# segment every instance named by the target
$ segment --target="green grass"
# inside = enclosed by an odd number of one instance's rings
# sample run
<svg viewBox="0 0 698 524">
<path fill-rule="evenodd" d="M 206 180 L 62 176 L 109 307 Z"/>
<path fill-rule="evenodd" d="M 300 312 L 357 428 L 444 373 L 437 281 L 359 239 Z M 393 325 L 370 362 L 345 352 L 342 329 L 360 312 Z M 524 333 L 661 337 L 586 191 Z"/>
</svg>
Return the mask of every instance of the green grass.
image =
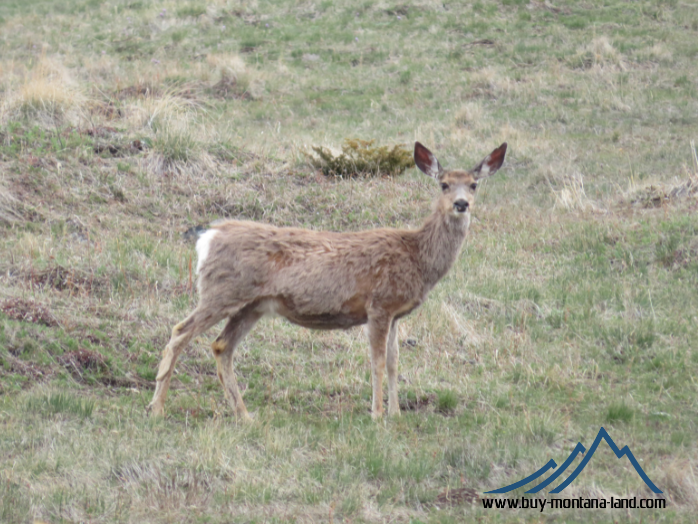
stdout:
<svg viewBox="0 0 698 524">
<path fill-rule="evenodd" d="M 310 3 L 143 0 L 30 0 L 0 2 L 0 356 L 0 521 L 93 522 L 534 522 L 694 522 L 698 511 L 696 476 L 698 295 L 698 220 L 695 214 L 698 176 L 690 141 L 698 140 L 697 14 L 687 2 L 578 2 L 370 3 L 341 0 Z M 263 319 L 236 351 L 235 369 L 254 423 L 238 426 L 222 393 L 209 347 L 216 330 L 197 338 L 179 360 L 163 421 L 145 417 L 159 360 L 172 328 L 196 305 L 194 243 L 183 233 L 222 217 L 333 231 L 356 231 L 376 227 L 419 227 L 439 189 L 414 168 L 396 178 L 328 179 L 307 160 L 315 147 L 338 153 L 347 139 L 374 140 L 377 146 L 423 142 L 446 168 L 469 168 L 502 142 L 510 144 L 504 169 L 479 186 L 470 235 L 456 264 L 421 307 L 400 323 L 400 395 L 403 417 L 375 424 L 370 418 L 370 364 L 364 331 L 312 332 L 275 319 Z M 602 425 L 620 447 L 627 445 L 668 499 L 667 510 L 518 512 L 484 510 L 477 504 L 444 502 L 444 494 L 466 487 L 482 493 L 520 480 L 553 458 L 560 465 L 579 441 L 588 448 Z M 582 474 L 562 494 L 571 497 L 646 496 L 646 488 L 633 469 L 602 444 Z"/>
<path fill-rule="evenodd" d="M 449 390 L 439 391 L 437 394 L 437 399 L 436 408 L 438 412 L 445 413 L 450 413 L 454 411 L 458 404 L 458 398 L 457 394 L 453 391 Z"/>
<path fill-rule="evenodd" d="M 628 423 L 632 421 L 634 413 L 632 408 L 624 404 L 614 404 L 609 407 L 607 417 L 608 422 L 612 424 L 615 423 Z"/>
<path fill-rule="evenodd" d="M 93 400 L 77 398 L 63 393 L 49 394 L 42 398 L 29 398 L 26 403 L 25 410 L 28 412 L 42 412 L 47 414 L 68 413 L 76 415 L 81 418 L 88 418 L 92 416 L 95 404 Z"/>
</svg>

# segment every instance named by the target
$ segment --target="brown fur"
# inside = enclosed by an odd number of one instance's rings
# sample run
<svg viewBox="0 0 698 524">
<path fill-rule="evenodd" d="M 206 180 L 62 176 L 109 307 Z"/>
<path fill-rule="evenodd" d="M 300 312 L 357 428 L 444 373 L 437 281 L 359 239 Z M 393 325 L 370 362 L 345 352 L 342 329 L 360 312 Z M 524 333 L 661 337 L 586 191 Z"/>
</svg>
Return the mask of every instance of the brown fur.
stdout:
<svg viewBox="0 0 698 524">
<path fill-rule="evenodd" d="M 156 389 L 150 408 L 155 415 L 163 414 L 166 394 L 177 357 L 191 339 L 227 317 L 228 323 L 212 346 L 220 380 L 237 416 L 249 417 L 234 376 L 232 357 L 235 347 L 261 317 L 267 314 L 278 314 L 299 325 L 315 329 L 343 329 L 367 323 L 371 349 L 373 394 L 372 413 L 375 419 L 383 415 L 382 382 L 387 361 L 389 400 L 389 415 L 399 415 L 397 392 L 397 367 L 398 363 L 397 320 L 418 307 L 455 261 L 468 230 L 477 180 L 494 173 L 503 163 L 507 144 L 501 146 L 470 171 L 445 171 L 425 146 L 415 143 L 415 161 L 422 171 L 438 180 L 442 187 L 441 196 L 436 200 L 433 212 L 419 230 L 379 229 L 353 233 L 320 232 L 294 228 L 284 228 L 244 221 L 228 221 L 211 226 L 216 234 L 208 241 L 208 253 L 203 253 L 198 282 L 200 299 L 196 310 L 183 322 L 175 326 L 158 371 Z"/>
</svg>

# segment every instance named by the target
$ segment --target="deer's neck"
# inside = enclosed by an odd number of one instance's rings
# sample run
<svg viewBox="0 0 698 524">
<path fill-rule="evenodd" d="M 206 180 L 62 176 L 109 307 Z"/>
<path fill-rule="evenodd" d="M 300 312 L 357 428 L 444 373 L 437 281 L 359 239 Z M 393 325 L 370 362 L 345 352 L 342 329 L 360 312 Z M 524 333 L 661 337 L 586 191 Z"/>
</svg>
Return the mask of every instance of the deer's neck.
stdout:
<svg viewBox="0 0 698 524">
<path fill-rule="evenodd" d="M 447 216 L 435 211 L 426 221 L 421 229 L 417 231 L 420 263 L 425 283 L 430 289 L 448 272 L 458 255 L 468 230 L 469 224 L 469 216 L 457 217 Z"/>
</svg>

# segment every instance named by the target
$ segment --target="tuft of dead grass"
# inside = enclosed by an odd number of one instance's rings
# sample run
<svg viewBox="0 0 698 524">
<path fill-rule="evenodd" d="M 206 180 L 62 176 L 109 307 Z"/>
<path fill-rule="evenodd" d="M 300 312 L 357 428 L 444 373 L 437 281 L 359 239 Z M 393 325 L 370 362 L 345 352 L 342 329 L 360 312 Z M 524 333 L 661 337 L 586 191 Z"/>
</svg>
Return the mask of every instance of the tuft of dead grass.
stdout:
<svg viewBox="0 0 698 524">
<path fill-rule="evenodd" d="M 698 477 L 696 476 L 694 464 L 689 460 L 674 460 L 662 468 L 657 480 L 662 487 L 669 498 L 675 503 L 692 507 L 698 507 Z"/>
<path fill-rule="evenodd" d="M 14 197 L 7 188 L 0 185 L 0 223 L 3 222 L 9 224 L 24 220 L 24 211 L 23 213 L 24 204 Z"/>
<path fill-rule="evenodd" d="M 462 106 L 455 114 L 455 123 L 456 127 L 464 127 L 477 128 L 479 127 L 484 115 L 484 110 L 481 104 L 474 102 L 468 102 Z"/>
<path fill-rule="evenodd" d="M 257 73 L 249 69 L 242 58 L 238 54 L 223 53 L 208 55 L 206 61 L 210 68 L 209 77 L 211 88 L 216 97 L 254 100 L 258 100 L 264 95 L 264 82 Z"/>
<path fill-rule="evenodd" d="M 585 211 L 598 209 L 596 204 L 587 196 L 584 184 L 584 178 L 581 172 L 573 167 L 574 159 L 572 157 L 565 163 L 558 162 L 547 167 L 543 172 L 543 176 L 553 196 L 554 202 L 553 207 L 556 209 Z"/>
<path fill-rule="evenodd" d="M 575 59 L 580 66 L 584 68 L 592 68 L 590 67 L 605 68 L 612 67 L 623 71 L 627 69 L 622 55 L 612 44 L 610 40 L 607 36 L 600 36 L 594 38 L 579 50 Z"/>
<path fill-rule="evenodd" d="M 42 56 L 32 69 L 25 71 L 23 80 L 12 89 L 0 107 L 0 123 L 5 123 L 11 120 L 15 120 L 22 116 L 30 118 L 46 128 L 53 128 L 60 124 L 79 125 L 86 101 L 86 97 L 69 70 L 57 58 Z"/>
</svg>

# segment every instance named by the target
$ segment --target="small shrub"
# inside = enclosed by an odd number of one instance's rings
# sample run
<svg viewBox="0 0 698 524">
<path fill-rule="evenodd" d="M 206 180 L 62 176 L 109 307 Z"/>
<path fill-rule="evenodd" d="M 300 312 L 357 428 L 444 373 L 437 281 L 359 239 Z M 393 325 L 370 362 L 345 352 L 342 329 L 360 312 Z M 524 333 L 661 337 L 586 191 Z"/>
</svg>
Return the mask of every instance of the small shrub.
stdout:
<svg viewBox="0 0 698 524">
<path fill-rule="evenodd" d="M 181 18 L 186 18 L 188 17 L 197 18 L 206 13 L 206 9 L 205 6 L 187 6 L 181 8 L 177 10 L 177 16 Z"/>
<path fill-rule="evenodd" d="M 659 241 L 655 247 L 655 255 L 657 261 L 667 268 L 671 268 L 676 260 L 680 242 L 680 237 L 675 234 L 668 236 L 662 235 Z"/>
<path fill-rule="evenodd" d="M 607 420 L 609 423 L 620 422 L 629 422 L 633 419 L 634 413 L 632 408 L 623 403 L 624 404 L 615 404 L 610 406 L 608 410 L 607 416 Z"/>
<path fill-rule="evenodd" d="M 137 367 L 137 372 L 140 377 L 150 382 L 155 381 L 157 374 L 157 369 L 152 365 L 141 365 Z"/>
<path fill-rule="evenodd" d="M 312 166 L 322 171 L 325 176 L 332 176 L 344 178 L 378 176 L 396 176 L 401 174 L 407 169 L 415 165 L 411 152 L 402 145 L 396 145 L 391 148 L 387 146 L 374 146 L 375 140 L 345 139 L 341 155 L 335 156 L 328 150 L 322 147 L 316 147 L 312 148 L 319 158 L 307 153 Z"/>
<path fill-rule="evenodd" d="M 182 30 L 177 30 L 171 33 L 171 39 L 173 43 L 174 44 L 178 44 L 182 42 L 187 35 L 187 30 L 185 29 L 180 29 Z"/>
<path fill-rule="evenodd" d="M 454 391 L 450 390 L 444 390 L 437 393 L 437 400 L 436 411 L 443 413 L 452 413 L 455 409 L 458 404 L 458 399 L 457 395 Z"/>
<path fill-rule="evenodd" d="M 152 145 L 154 152 L 159 153 L 162 157 L 165 163 L 183 162 L 184 163 L 192 161 L 199 157 L 200 150 L 200 146 L 191 134 L 186 130 L 178 130 L 169 127 L 158 131 Z"/>
</svg>

